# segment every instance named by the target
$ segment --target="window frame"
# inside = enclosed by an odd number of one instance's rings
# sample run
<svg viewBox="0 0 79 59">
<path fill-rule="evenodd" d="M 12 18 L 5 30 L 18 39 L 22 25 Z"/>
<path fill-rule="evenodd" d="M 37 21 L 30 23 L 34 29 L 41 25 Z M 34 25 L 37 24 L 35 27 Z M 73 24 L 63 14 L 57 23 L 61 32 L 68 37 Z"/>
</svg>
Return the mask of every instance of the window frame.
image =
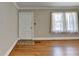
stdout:
<svg viewBox="0 0 79 59">
<path fill-rule="evenodd" d="M 77 14 L 78 18 L 78 32 L 67 32 L 66 31 L 60 32 L 56 32 L 52 31 L 53 26 L 52 25 L 52 13 L 64 13 L 65 14 L 67 12 L 77 12 L 75 11 L 66 11 L 64 12 L 51 12 L 50 15 L 50 33 L 55 34 L 79 34 L 79 13 L 77 11 L 78 15 Z M 67 20 L 64 21 L 66 27 L 66 22 L 65 21 Z M 65 15 L 63 16 L 65 17 Z M 64 18 L 64 19 L 65 19 L 66 18 Z M 66 29 L 65 28 L 65 30 L 66 30 Z"/>
</svg>

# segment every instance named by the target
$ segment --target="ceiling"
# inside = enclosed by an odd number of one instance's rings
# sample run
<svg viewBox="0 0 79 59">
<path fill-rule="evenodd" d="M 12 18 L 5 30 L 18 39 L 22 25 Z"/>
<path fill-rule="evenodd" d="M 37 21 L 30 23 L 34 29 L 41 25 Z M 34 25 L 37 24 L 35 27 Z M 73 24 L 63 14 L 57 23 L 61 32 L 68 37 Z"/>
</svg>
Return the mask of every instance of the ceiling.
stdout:
<svg viewBox="0 0 79 59">
<path fill-rule="evenodd" d="M 35 7 L 77 7 L 78 9 L 79 5 L 79 2 L 16 2 L 17 6 L 20 8 Z"/>
</svg>

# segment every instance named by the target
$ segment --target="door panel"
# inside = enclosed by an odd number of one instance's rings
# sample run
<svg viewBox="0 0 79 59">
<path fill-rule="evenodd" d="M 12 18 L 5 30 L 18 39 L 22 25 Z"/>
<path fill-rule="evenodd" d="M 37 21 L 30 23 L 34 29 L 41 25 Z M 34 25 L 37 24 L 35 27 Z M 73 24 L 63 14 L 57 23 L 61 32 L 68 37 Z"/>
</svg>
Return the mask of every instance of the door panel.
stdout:
<svg viewBox="0 0 79 59">
<path fill-rule="evenodd" d="M 22 39 L 32 39 L 34 35 L 33 30 L 34 32 L 33 23 L 33 12 L 20 12 L 19 15 L 19 38 Z"/>
</svg>

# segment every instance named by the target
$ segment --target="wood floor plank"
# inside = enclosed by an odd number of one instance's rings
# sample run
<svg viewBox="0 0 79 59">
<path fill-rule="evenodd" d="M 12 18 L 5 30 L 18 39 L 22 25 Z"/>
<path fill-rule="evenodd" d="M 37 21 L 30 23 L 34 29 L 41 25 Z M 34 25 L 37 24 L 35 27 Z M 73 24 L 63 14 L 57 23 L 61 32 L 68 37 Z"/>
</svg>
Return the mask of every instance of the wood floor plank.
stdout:
<svg viewBox="0 0 79 59">
<path fill-rule="evenodd" d="M 16 45 L 13 49 L 9 55 L 10 56 L 79 56 L 79 40 L 37 40 L 33 41 L 34 43 L 35 44 L 30 44 L 32 43 L 28 44 L 28 41 L 24 41 L 20 40 L 21 41 L 18 41 Z M 19 42 L 20 42 L 20 43 L 19 44 Z M 21 43 L 22 43 L 22 44 L 21 45 Z"/>
</svg>

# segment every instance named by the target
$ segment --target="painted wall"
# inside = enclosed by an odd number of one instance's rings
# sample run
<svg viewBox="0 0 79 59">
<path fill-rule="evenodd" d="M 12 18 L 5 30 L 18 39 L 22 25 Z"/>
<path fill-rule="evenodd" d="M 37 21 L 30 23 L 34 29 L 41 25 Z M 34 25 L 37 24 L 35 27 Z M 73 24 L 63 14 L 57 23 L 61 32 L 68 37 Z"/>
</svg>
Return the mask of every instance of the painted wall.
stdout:
<svg viewBox="0 0 79 59">
<path fill-rule="evenodd" d="M 52 10 L 37 10 L 39 11 L 35 11 L 35 18 L 37 25 L 35 27 L 36 31 L 34 32 L 36 33 L 35 36 L 36 37 L 78 37 L 79 35 L 79 34 L 54 34 L 50 32 L 51 20 L 50 16 L 51 18 L 51 12 L 55 12 Z"/>
<path fill-rule="evenodd" d="M 50 32 L 50 26 L 51 20 L 50 22 L 51 18 L 50 19 L 51 15 L 51 12 L 57 12 L 60 11 L 60 12 L 64 11 L 62 12 L 67 11 L 77 11 L 78 13 L 78 10 L 76 9 L 30 9 L 32 10 L 28 9 L 30 10 L 19 10 L 22 11 L 26 12 L 30 11 L 34 12 L 34 20 L 36 23 L 36 25 L 34 27 L 34 34 L 35 38 L 55 38 L 59 37 L 57 38 L 62 37 L 79 37 L 79 34 L 54 34 Z"/>
<path fill-rule="evenodd" d="M 15 41 L 16 39 L 17 41 L 17 10 L 13 4 L 14 3 L 6 2 L 8 3 L 4 2 L 0 2 L 0 55 L 5 55 L 8 50 L 12 45 Z"/>
</svg>

